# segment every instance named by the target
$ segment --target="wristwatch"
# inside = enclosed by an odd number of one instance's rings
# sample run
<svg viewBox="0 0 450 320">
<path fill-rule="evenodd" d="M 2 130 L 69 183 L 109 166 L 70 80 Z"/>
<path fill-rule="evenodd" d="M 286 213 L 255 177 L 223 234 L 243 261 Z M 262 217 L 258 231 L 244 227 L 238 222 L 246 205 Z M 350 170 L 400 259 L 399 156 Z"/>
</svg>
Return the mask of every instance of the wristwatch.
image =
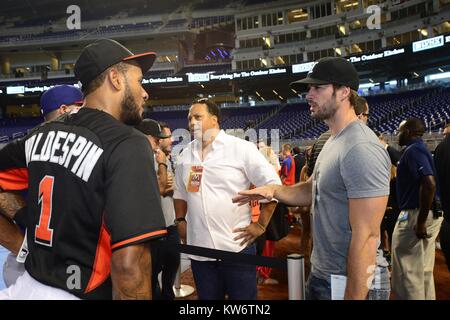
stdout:
<svg viewBox="0 0 450 320">
<path fill-rule="evenodd" d="M 176 218 L 174 221 L 174 225 L 176 226 L 180 223 L 182 222 L 186 222 L 186 219 L 183 217 L 178 217 L 180 218 Z"/>
</svg>

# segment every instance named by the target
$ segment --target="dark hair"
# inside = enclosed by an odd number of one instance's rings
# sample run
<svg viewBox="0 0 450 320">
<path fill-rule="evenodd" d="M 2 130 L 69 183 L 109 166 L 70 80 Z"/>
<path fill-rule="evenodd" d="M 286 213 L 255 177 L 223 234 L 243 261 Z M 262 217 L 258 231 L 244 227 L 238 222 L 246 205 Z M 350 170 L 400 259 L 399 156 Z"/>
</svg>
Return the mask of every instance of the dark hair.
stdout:
<svg viewBox="0 0 450 320">
<path fill-rule="evenodd" d="M 161 121 L 159 121 L 159 124 L 161 128 L 162 129 L 166 128 L 170 129 L 169 125 L 165 122 Z"/>
<path fill-rule="evenodd" d="M 356 115 L 360 115 L 367 112 L 368 110 L 367 105 L 367 101 L 364 97 L 358 96 L 357 96 L 355 100 L 354 108 Z"/>
<path fill-rule="evenodd" d="M 81 89 L 85 97 L 93 92 L 99 88 L 104 82 L 109 71 L 114 68 L 119 72 L 123 74 L 127 71 L 129 66 L 126 62 L 120 62 L 108 68 L 90 82 L 89 82 L 87 86 L 82 86 Z"/>
<path fill-rule="evenodd" d="M 356 100 L 358 96 L 357 92 L 354 90 L 350 88 L 351 91 L 349 97 L 350 104 L 353 108 L 356 104 Z M 336 90 L 341 88 L 345 87 L 345 86 L 337 84 L 332 84 L 333 88 L 333 95 L 337 94 L 336 93 Z"/>
<path fill-rule="evenodd" d="M 217 117 L 219 125 L 221 121 L 221 111 L 219 107 L 213 102 L 210 100 L 206 98 L 198 98 L 200 99 L 196 99 L 191 103 L 194 104 L 204 104 L 207 106 L 208 112 L 212 115 Z"/>
<path fill-rule="evenodd" d="M 404 128 L 409 130 L 410 134 L 413 136 L 423 136 L 423 135 L 425 132 L 425 128 L 424 124 L 422 120 L 417 118 L 408 118 L 403 126 Z"/>
</svg>

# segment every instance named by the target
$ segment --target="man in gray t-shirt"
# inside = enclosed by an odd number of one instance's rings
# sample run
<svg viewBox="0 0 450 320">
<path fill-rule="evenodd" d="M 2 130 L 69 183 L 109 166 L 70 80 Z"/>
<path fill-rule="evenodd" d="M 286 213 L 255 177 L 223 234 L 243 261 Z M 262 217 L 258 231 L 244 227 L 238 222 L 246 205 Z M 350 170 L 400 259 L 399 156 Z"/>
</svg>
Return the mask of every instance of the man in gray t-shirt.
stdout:
<svg viewBox="0 0 450 320">
<path fill-rule="evenodd" d="M 312 202 L 313 252 L 311 257 L 312 273 L 319 278 L 328 280 L 331 274 L 340 275 L 347 275 L 347 257 L 352 234 L 349 218 L 349 199 L 354 199 L 385 196 L 389 194 L 390 162 L 386 152 L 373 132 L 366 125 L 359 121 L 353 121 L 335 136 L 331 136 L 323 148 L 317 160 L 313 176 Z"/>
<path fill-rule="evenodd" d="M 271 199 L 275 198 L 291 206 L 312 206 L 312 219 L 313 251 L 311 260 L 312 270 L 307 283 L 306 294 L 308 299 L 366 299 L 374 274 L 376 262 L 376 252 L 380 236 L 380 225 L 385 211 L 389 193 L 390 163 L 388 155 L 373 132 L 359 121 L 354 109 L 359 83 L 357 71 L 350 62 L 342 58 L 322 58 L 308 74 L 306 78 L 292 83 L 291 87 L 301 92 L 306 91 L 312 117 L 324 121 L 330 128 L 331 136 L 324 146 L 317 161 L 315 169 L 309 180 L 292 186 L 279 186 L 271 185 L 241 192 L 234 198 L 233 202 L 245 203 L 251 200 Z"/>
</svg>

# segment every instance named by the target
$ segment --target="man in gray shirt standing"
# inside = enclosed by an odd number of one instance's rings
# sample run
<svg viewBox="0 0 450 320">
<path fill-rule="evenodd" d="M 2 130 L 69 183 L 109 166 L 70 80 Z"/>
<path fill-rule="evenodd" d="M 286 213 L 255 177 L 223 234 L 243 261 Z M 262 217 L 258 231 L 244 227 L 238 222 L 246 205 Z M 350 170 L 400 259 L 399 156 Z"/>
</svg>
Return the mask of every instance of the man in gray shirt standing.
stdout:
<svg viewBox="0 0 450 320">
<path fill-rule="evenodd" d="M 374 133 L 358 119 L 352 106 L 357 95 L 359 80 L 356 70 L 350 62 L 341 58 L 322 58 L 314 67 L 307 77 L 290 85 L 297 90 L 306 91 L 312 117 L 325 121 L 330 128 L 331 136 L 324 146 L 319 156 L 313 173 L 308 181 L 291 186 L 281 186 L 269 185 L 240 193 L 232 201 L 242 203 L 252 200 L 275 198 L 291 206 L 312 206 L 312 216 L 313 252 L 311 258 L 311 272 L 308 280 L 306 293 L 307 299 L 366 299 L 374 274 L 376 262 L 376 252 L 380 235 L 380 225 L 385 211 L 389 193 L 390 163 L 388 155 Z"/>
</svg>

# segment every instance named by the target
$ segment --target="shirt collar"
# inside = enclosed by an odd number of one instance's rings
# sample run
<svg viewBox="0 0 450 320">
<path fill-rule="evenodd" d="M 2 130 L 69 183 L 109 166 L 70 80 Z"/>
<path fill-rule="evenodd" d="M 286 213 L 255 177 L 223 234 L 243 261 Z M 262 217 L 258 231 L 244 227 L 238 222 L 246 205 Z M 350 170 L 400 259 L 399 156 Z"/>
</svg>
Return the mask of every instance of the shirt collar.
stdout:
<svg viewBox="0 0 450 320">
<path fill-rule="evenodd" d="M 219 145 L 223 145 L 225 144 L 227 139 L 227 134 L 223 131 L 225 130 L 221 129 L 216 137 L 212 143 L 212 148 L 214 149 L 218 147 Z"/>
<path fill-rule="evenodd" d="M 423 140 L 421 138 L 418 138 L 411 140 L 411 142 L 406 145 L 409 146 L 416 143 L 423 143 Z"/>
<path fill-rule="evenodd" d="M 225 145 L 225 144 L 227 140 L 227 135 L 223 129 L 221 129 L 212 143 L 211 146 L 213 150 L 217 148 L 221 145 Z M 201 150 L 201 141 L 197 140 L 194 140 L 192 151 L 193 154 L 195 154 L 195 150 Z"/>
</svg>

